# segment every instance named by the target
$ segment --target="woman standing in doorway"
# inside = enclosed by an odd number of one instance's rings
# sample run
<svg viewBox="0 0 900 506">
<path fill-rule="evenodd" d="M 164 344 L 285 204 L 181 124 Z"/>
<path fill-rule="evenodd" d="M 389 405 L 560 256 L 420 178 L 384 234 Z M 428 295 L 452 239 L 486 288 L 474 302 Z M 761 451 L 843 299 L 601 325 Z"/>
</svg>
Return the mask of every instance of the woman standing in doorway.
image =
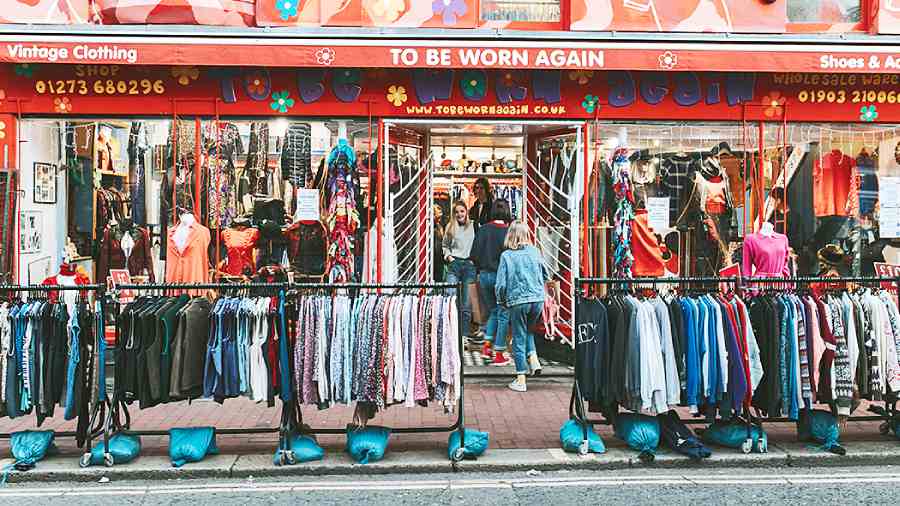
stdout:
<svg viewBox="0 0 900 506">
<path fill-rule="evenodd" d="M 476 230 L 481 226 L 486 224 L 493 219 L 492 215 L 493 207 L 493 197 L 490 183 L 486 177 L 480 177 L 475 181 L 473 191 L 476 198 L 476 202 L 472 207 L 469 214 L 475 225 Z"/>
<path fill-rule="evenodd" d="M 477 230 L 472 249 L 471 256 L 478 271 L 479 294 L 482 306 L 489 316 L 485 329 L 485 342 L 482 355 L 487 358 L 491 356 L 491 343 L 493 343 L 493 354 L 492 365 L 509 365 L 510 359 L 505 355 L 508 318 L 505 309 L 497 304 L 495 292 L 495 283 L 501 255 L 504 250 L 504 244 L 511 216 L 509 204 L 504 198 L 493 201 L 491 220 Z"/>
<path fill-rule="evenodd" d="M 468 295 L 468 285 L 475 282 L 476 273 L 474 264 L 470 258 L 473 244 L 475 239 L 475 226 L 469 218 L 467 206 L 464 201 L 456 201 L 453 206 L 453 212 L 449 222 L 443 234 L 442 247 L 443 258 L 446 266 L 446 283 L 462 283 L 462 289 L 458 295 L 461 312 L 460 326 L 465 334 L 469 333 L 472 317 L 472 307 Z"/>
<path fill-rule="evenodd" d="M 505 251 L 502 253 L 495 280 L 496 299 L 499 306 L 506 309 L 513 334 L 512 348 L 517 378 L 509 385 L 510 389 L 520 392 L 526 392 L 526 376 L 529 372 L 539 375 L 541 367 L 536 352 L 533 334 L 531 330 L 541 317 L 545 297 L 544 287 L 548 278 L 542 264 L 542 257 L 538 249 L 532 244 L 527 226 L 522 221 L 516 221 L 509 228 L 504 241 Z"/>
</svg>

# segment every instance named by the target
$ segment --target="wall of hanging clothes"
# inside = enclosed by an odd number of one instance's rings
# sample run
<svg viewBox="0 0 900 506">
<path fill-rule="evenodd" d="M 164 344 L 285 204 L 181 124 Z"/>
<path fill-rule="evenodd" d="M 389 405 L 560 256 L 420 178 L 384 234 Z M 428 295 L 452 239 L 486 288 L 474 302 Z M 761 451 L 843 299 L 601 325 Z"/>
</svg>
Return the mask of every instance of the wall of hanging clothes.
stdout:
<svg viewBox="0 0 900 506">
<path fill-rule="evenodd" d="M 0 286 L 0 294 L 13 296 L 0 301 L 0 415 L 15 418 L 34 414 L 39 428 L 47 418 L 60 415 L 66 420 L 77 420 L 76 443 L 81 448 L 89 438 L 91 420 L 106 402 L 106 366 L 107 351 L 103 328 L 103 312 L 101 301 L 89 298 L 87 293 L 97 291 L 99 287 L 94 284 L 75 287 L 42 287 Z"/>
<path fill-rule="evenodd" d="M 625 280 L 599 278 L 576 281 L 580 283 L 610 285 L 611 291 L 602 298 L 579 297 L 576 306 L 576 387 L 581 399 L 587 402 L 590 411 L 603 413 L 606 419 L 613 418 L 619 409 L 659 415 L 680 406 L 709 421 L 751 416 L 751 409 L 763 418 L 797 420 L 803 412 L 819 405 L 829 406 L 839 418 L 848 419 L 861 400 L 895 402 L 900 391 L 900 318 L 895 297 L 870 278 L 835 278 L 827 283 L 809 278 L 790 278 L 776 285 L 756 283 L 734 289 L 735 280 L 720 280 L 730 284 L 724 293 L 713 278 Z M 666 294 L 640 287 L 639 283 L 682 286 Z M 712 282 L 699 286 L 691 279 Z"/>
<path fill-rule="evenodd" d="M 336 403 L 365 402 L 380 408 L 403 402 L 408 407 L 431 401 L 452 409 L 459 397 L 460 352 L 457 346 L 458 327 L 454 298 L 441 295 L 290 295 L 286 297 L 270 296 L 223 296 L 212 302 L 203 297 L 144 295 L 123 307 L 118 317 L 117 393 L 127 402 L 137 401 L 141 409 L 185 399 L 208 398 L 217 401 L 242 396 L 272 404 L 278 396 L 289 401 L 294 392 L 299 403 L 325 407 Z M 288 382 L 280 375 L 288 371 Z"/>
</svg>

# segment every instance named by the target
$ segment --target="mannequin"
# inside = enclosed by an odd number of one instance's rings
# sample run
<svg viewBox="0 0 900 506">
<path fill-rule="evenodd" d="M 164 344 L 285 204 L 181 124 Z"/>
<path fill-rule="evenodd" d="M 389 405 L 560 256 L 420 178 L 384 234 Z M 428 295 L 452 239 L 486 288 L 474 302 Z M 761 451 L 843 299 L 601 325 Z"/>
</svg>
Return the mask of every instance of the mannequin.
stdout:
<svg viewBox="0 0 900 506">
<path fill-rule="evenodd" d="M 226 264 L 223 270 L 228 275 L 236 276 L 252 274 L 255 270 L 254 250 L 261 234 L 258 229 L 249 227 L 250 220 L 246 218 L 239 218 L 234 221 L 232 227 L 223 231 L 222 238 L 226 248 Z"/>
<path fill-rule="evenodd" d="M 743 248 L 742 273 L 743 277 L 787 277 L 789 273 L 788 265 L 789 253 L 787 236 L 775 231 L 774 226 L 771 222 L 765 222 L 759 231 L 748 235 L 745 239 Z"/>
<path fill-rule="evenodd" d="M 85 285 L 90 283 L 90 279 L 85 272 L 73 263 L 73 252 L 70 248 L 65 248 L 62 253 L 62 260 L 58 273 L 43 280 L 41 285 L 60 286 L 72 286 Z M 62 291 L 63 299 L 71 313 L 77 301 L 79 294 L 86 297 L 86 292 L 66 291 Z M 58 292 L 48 292 L 48 299 L 52 302 L 58 301 Z"/>
<path fill-rule="evenodd" d="M 172 283 L 207 283 L 209 279 L 209 266 L 208 249 L 211 238 L 209 229 L 197 222 L 194 216 L 189 212 L 185 212 L 180 216 L 180 220 L 176 227 L 168 231 L 166 270 L 165 281 Z M 203 290 L 190 290 L 191 295 L 203 295 Z"/>
</svg>

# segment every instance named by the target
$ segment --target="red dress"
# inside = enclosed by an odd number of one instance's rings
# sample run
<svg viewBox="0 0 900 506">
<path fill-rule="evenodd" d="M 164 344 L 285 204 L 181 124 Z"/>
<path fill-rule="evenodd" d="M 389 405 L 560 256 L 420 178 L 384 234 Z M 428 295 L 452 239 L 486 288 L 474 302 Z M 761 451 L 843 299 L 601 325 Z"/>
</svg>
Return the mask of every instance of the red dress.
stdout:
<svg viewBox="0 0 900 506">
<path fill-rule="evenodd" d="M 238 276 L 247 272 L 251 273 L 255 272 L 255 265 L 253 257 L 253 251 L 257 243 L 260 236 L 259 230 L 254 228 L 247 228 L 242 230 L 232 229 L 226 229 L 222 234 L 223 239 L 226 247 L 227 260 L 224 270 L 227 274 Z"/>
</svg>

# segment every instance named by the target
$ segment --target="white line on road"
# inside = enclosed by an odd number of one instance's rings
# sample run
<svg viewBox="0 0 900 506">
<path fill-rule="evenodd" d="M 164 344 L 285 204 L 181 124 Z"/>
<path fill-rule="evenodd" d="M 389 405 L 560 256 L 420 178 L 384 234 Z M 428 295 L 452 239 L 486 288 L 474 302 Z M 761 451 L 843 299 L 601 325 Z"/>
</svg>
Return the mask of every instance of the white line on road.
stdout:
<svg viewBox="0 0 900 506">
<path fill-rule="evenodd" d="M 533 488 L 626 486 L 631 487 L 658 486 L 714 486 L 733 485 L 750 486 L 773 485 L 826 485 L 864 483 L 900 483 L 900 474 L 859 473 L 827 476 L 808 474 L 779 474 L 748 476 L 730 475 L 715 475 L 699 478 L 683 475 L 536 478 L 532 479 L 467 480 L 353 481 L 323 481 L 256 483 L 247 481 L 239 482 L 189 485 L 171 485 L 159 484 L 160 488 L 152 488 L 148 486 L 118 487 L 91 486 L 42 488 L 13 486 L 0 490 L 0 498 L 51 497 L 71 496 L 75 497 L 125 495 L 159 495 L 182 494 L 193 495 L 218 494 L 241 494 L 287 492 L 344 491 L 357 493 L 361 490 L 394 491 Z"/>
</svg>

